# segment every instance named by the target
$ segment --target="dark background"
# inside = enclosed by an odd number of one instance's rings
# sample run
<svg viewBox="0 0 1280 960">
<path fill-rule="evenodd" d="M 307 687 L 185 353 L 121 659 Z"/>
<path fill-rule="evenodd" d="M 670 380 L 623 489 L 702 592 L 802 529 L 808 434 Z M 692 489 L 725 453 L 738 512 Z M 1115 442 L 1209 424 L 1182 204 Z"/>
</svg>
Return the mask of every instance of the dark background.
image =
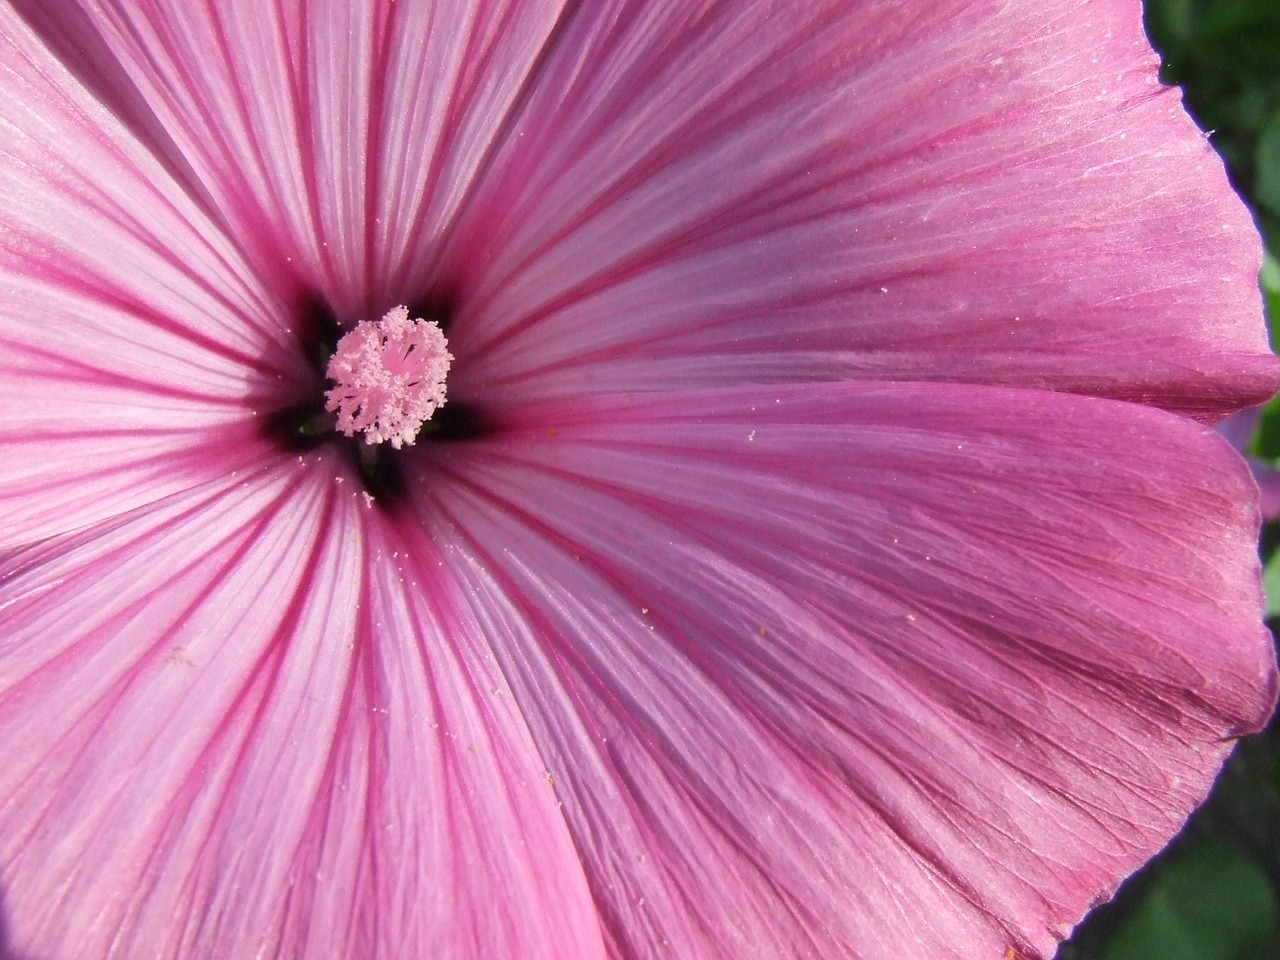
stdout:
<svg viewBox="0 0 1280 960">
<path fill-rule="evenodd" d="M 1059 950 L 1058 960 L 1280 960 L 1280 724 L 1274 720 L 1267 731 L 1240 744 L 1211 796 L 1164 853 L 1123 886 L 1113 902 L 1094 911 Z M 1233 183 L 1253 211 L 1273 261 L 1280 250 L 1280 0 L 1146 0 L 1147 29 L 1163 60 L 1162 80 L 1183 86 L 1186 105 L 1225 160 Z M 1280 269 L 1274 261 L 1264 268 L 1273 344 L 1280 321 Z M 1256 440 L 1252 449 L 1280 453 L 1280 409 L 1263 418 L 1264 437 Z M 1263 531 L 1261 553 L 1280 572 L 1280 526 L 1273 522 Z M 1270 607 L 1280 610 L 1280 597 L 1271 596 Z"/>
</svg>

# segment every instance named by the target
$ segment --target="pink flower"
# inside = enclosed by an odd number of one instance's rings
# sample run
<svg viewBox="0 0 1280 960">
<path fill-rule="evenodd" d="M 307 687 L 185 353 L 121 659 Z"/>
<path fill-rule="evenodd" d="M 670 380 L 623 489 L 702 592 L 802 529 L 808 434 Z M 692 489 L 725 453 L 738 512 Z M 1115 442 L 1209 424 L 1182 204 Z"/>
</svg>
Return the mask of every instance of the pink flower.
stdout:
<svg viewBox="0 0 1280 960">
<path fill-rule="evenodd" d="M 1242 462 L 1205 425 L 1278 386 L 1259 316 L 1256 237 L 1209 149 L 1156 76 L 1135 0 L 367 0 L 13 0 L 0 6 L 0 439 L 0 869 L 7 951 L 23 960 L 319 960 L 1044 957 L 1090 905 L 1164 843 L 1203 796 L 1235 737 L 1264 723 L 1276 692 L 1253 551 L 1257 498 Z M 403 450 L 341 437 L 325 408 L 325 367 L 339 334 L 403 306 L 448 335 L 448 402 Z"/>
</svg>

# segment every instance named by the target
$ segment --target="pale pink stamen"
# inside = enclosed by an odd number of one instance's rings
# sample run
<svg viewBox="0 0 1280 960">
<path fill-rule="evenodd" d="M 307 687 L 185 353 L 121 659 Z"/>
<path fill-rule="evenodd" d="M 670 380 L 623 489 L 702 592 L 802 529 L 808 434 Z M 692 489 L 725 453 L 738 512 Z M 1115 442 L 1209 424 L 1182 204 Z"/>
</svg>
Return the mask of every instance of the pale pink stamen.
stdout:
<svg viewBox="0 0 1280 960">
<path fill-rule="evenodd" d="M 337 414 L 337 429 L 348 437 L 364 431 L 366 444 L 390 442 L 394 449 L 413 442 L 420 428 L 446 400 L 446 378 L 452 359 L 443 333 L 437 323 L 409 317 L 407 306 L 394 307 L 379 322 L 363 321 L 341 338 L 325 372 L 336 385 L 326 393 L 326 409 Z"/>
</svg>

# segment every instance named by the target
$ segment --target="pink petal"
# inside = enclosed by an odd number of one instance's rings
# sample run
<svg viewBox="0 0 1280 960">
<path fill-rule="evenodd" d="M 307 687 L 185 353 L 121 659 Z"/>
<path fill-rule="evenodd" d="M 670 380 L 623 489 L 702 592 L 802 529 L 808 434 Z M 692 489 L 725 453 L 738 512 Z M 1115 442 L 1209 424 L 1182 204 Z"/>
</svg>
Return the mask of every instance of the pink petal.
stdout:
<svg viewBox="0 0 1280 960">
<path fill-rule="evenodd" d="M 563 0 L 459 0 L 445 3 L 327 0 L 305 4 L 251 0 L 217 3 L 178 0 L 33 0 L 19 4 L 54 39 L 71 36 L 62 48 L 80 71 L 101 78 L 117 98 L 122 77 L 127 79 L 134 116 L 144 117 L 161 153 L 174 153 L 263 270 L 324 299 L 345 319 L 412 299 L 436 268 L 436 251 L 562 14 Z"/>
<path fill-rule="evenodd" d="M 787 387 L 608 399 L 531 410 L 524 434 L 437 457 L 417 511 L 436 543 L 461 542 L 442 555 L 487 631 L 548 765 L 590 876 L 615 957 L 1047 957 L 1088 907 L 1168 840 L 1203 796 L 1235 737 L 1262 725 L 1277 694 L 1272 644 L 1263 628 L 1248 472 L 1218 437 L 1191 422 L 1140 406 L 1035 392 L 928 384 Z"/>
<path fill-rule="evenodd" d="M 815 386 L 714 393 L 692 386 L 859 378 L 976 381 L 1108 395 L 1214 416 L 1275 386 L 1275 366 L 1256 331 L 1255 244 L 1205 147 L 1168 95 L 1155 93 L 1134 7 L 1119 0 L 919 4 L 701 2 L 313 3 L 18 0 L 27 22 L 67 57 L 70 74 L 0 5 L 0 113 L 16 133 L 0 146 L 0 378 L 16 393 L 1 427 L 0 504 L 9 538 L 0 551 L 0 875 L 12 950 L 31 959 L 298 956 L 527 958 L 1043 955 L 1094 897 L 1161 845 L 1205 790 L 1233 735 L 1259 726 L 1275 696 L 1272 649 L 1260 629 L 1251 491 L 1239 465 L 1191 424 L 1126 404 L 968 386 Z M 343 317 L 453 286 L 459 290 L 457 395 L 507 403 L 517 438 L 421 454 L 415 518 L 369 510 L 332 457 L 266 458 L 252 417 L 313 384 L 289 325 L 302 297 L 321 297 Z M 630 387 L 683 392 L 585 403 L 581 396 Z"/>
<path fill-rule="evenodd" d="M 88 524 L 242 466 L 261 453 L 254 416 L 307 382 L 308 369 L 292 341 L 287 306 L 253 278 L 231 244 L 144 148 L 80 88 L 6 6 L 0 8 L 0 114 L 13 129 L 0 142 L 0 381 L 5 389 L 0 427 L 0 505 L 8 546 Z"/>
<path fill-rule="evenodd" d="M 1181 109 L 1177 92 L 1159 88 L 1137 1 L 1109 0 L 852 3 L 843 0 L 743 3 L 583 3 L 546 64 L 458 228 L 446 256 L 465 271 L 463 314 L 450 334 L 458 358 L 454 397 L 519 402 L 550 395 L 769 381 L 895 379 L 988 382 L 1119 397 L 1215 418 L 1244 400 L 1264 398 L 1280 384 L 1260 324 L 1257 236 L 1207 143 Z"/>
<path fill-rule="evenodd" d="M 1275 520 L 1280 514 L 1280 472 L 1275 467 L 1250 459 L 1249 466 L 1259 489 L 1262 516 L 1268 520 Z"/>
<path fill-rule="evenodd" d="M 1272 464 L 1247 456 L 1246 460 L 1259 488 L 1262 516 L 1267 520 L 1273 520 L 1280 516 L 1280 472 Z M 1232 446 L 1242 453 L 1246 453 L 1257 427 L 1261 408 L 1253 407 L 1238 412 L 1217 424 L 1216 428 Z"/>
<path fill-rule="evenodd" d="M 437 960 L 441 957 L 605 960 L 596 915 L 544 767 L 474 621 L 431 556 L 419 544 L 414 556 L 329 458 L 216 483 L 8 559 L 0 567 L 0 792 L 5 808 L 0 843 L 8 934 L 15 957 L 195 960 L 285 956 Z"/>
</svg>

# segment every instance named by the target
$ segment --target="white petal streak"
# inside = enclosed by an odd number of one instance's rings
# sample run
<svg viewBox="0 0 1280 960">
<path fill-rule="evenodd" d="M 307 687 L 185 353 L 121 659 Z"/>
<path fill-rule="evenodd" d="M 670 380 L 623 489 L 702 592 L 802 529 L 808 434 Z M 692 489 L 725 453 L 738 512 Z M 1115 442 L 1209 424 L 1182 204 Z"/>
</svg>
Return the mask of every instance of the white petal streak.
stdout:
<svg viewBox="0 0 1280 960">
<path fill-rule="evenodd" d="M 308 383 L 311 373 L 291 341 L 285 304 L 256 281 L 231 244 L 146 149 L 59 64 L 6 5 L 0 6 L 0 278 L 0 379 L 5 387 L 0 439 L 8 454 L 0 462 L 0 508 L 5 516 L 4 545 L 13 545 L 101 520 L 211 479 L 223 465 L 232 469 L 252 458 L 255 416 Z"/>
<path fill-rule="evenodd" d="M 768 732 L 667 637 L 670 627 L 651 617 L 646 598 L 618 591 L 614 579 L 572 543 L 559 543 L 555 533 L 540 536 L 527 516 L 495 517 L 485 502 L 457 495 L 442 514 L 477 536 L 450 560 L 489 634 L 502 641 L 497 654 L 545 756 L 587 869 L 614 956 L 680 955 L 713 958 L 887 957 L 922 950 L 932 955 L 953 956 L 954 944 L 973 943 L 971 926 L 951 913 L 937 911 L 924 929 L 918 922 L 924 893 L 940 903 L 947 893 L 943 884 L 920 870 L 910 849 L 882 844 L 874 807 L 821 795 L 832 787 L 810 785 L 806 748 L 784 755 L 769 743 Z M 580 493 L 529 474 L 548 494 L 576 498 Z M 849 765 L 852 774 L 872 784 L 883 770 Z M 857 853 L 887 846 L 875 860 Z M 689 573 L 662 567 L 665 579 Z M 589 523 L 599 519 L 589 501 Z M 700 578 L 689 589 L 707 589 Z"/>
<path fill-rule="evenodd" d="M 938 0 L 908 4 L 814 0 L 666 3 L 605 0 L 587 5 L 555 49 L 460 226 L 457 258 L 466 278 L 461 313 L 450 334 L 459 362 L 453 395 L 522 400 L 557 394 L 768 381 L 863 379 L 966 380 L 1102 394 L 1202 412 L 1231 405 L 1227 395 L 1264 396 L 1274 388 L 1274 365 L 1257 322 L 1258 239 L 1213 154 L 1169 90 L 1160 90 L 1138 3 L 1127 0 Z M 463 239 L 477 234 L 489 241 L 482 257 Z"/>
<path fill-rule="evenodd" d="M 447 555 L 499 645 L 497 653 L 563 791 L 565 807 L 619 952 L 641 955 L 666 939 L 680 955 L 711 957 L 1047 956 L 1091 903 L 1165 843 L 1206 791 L 1234 736 L 1259 727 L 1275 699 L 1275 659 L 1260 619 L 1250 480 L 1221 440 L 1184 420 L 1133 405 L 1050 394 L 944 385 L 848 385 L 626 397 L 529 411 L 528 434 L 438 461 L 453 480 L 424 490 L 422 517 L 448 517 L 469 539 L 466 550 Z M 719 900 L 704 878 L 733 876 L 732 896 Z"/>
<path fill-rule="evenodd" d="M 326 875 L 359 877 L 360 885 L 348 899 L 330 890 L 324 905 L 335 927 L 345 922 L 353 901 L 365 912 L 364 926 L 379 933 L 376 946 L 366 945 L 377 957 L 434 959 L 441 957 L 605 960 L 596 910 L 548 772 L 488 645 L 484 628 L 464 602 L 458 585 L 439 562 L 438 548 L 398 518 L 386 525 L 371 554 L 370 601 L 358 634 L 361 659 L 351 734 L 350 781 L 368 780 L 368 808 L 361 831 L 336 805 L 328 836 L 348 839 L 348 846 L 325 845 Z"/>
<path fill-rule="evenodd" d="M 443 3 L 380 1 L 359 4 L 330 0 L 301 4 L 286 0 L 215 2 L 59 0 L 69 16 L 102 42 L 98 55 L 130 78 L 147 109 L 261 270 L 316 292 L 344 318 L 419 294 L 438 257 L 431 255 L 467 193 L 563 13 L 563 0 L 471 0 Z"/>
<path fill-rule="evenodd" d="M 20 955 L 104 957 L 113 960 L 224 960 L 229 957 L 330 955 L 385 960 L 504 957 L 605 959 L 596 913 L 546 770 L 477 626 L 420 536 L 411 549 L 335 462 L 321 455 L 197 490 L 0 560 L 0 721 L 11 734 L 0 745 L 0 850 L 9 934 Z"/>
<path fill-rule="evenodd" d="M 5 337 L 16 337 L 28 326 L 32 343 L 56 350 L 71 333 L 93 340 L 98 352 L 81 356 L 121 376 L 140 374 L 158 387 L 183 388 L 226 398 L 243 394 L 245 376 L 259 367 L 267 346 L 284 346 L 287 323 L 278 298 L 251 275 L 233 246 L 152 155 L 57 62 L 7 4 L 0 9 L 0 122 L 6 131 L 0 151 L 0 277 L 6 285 Z M 74 313 L 66 302 L 79 299 L 85 305 L 75 324 L 54 325 L 57 316 Z"/>
<path fill-rule="evenodd" d="M 15 950 L 38 956 L 193 957 L 255 956 L 274 953 L 289 890 L 308 879 L 299 870 L 310 798 L 328 787 L 326 761 L 345 694 L 360 584 L 359 544 L 332 493 L 332 469 L 263 471 L 241 483 L 211 485 L 8 560 L 0 596 L 15 599 L 1 613 L 3 722 L 13 732 L 3 747 L 4 834 L 0 837 L 10 932 Z"/>
</svg>

